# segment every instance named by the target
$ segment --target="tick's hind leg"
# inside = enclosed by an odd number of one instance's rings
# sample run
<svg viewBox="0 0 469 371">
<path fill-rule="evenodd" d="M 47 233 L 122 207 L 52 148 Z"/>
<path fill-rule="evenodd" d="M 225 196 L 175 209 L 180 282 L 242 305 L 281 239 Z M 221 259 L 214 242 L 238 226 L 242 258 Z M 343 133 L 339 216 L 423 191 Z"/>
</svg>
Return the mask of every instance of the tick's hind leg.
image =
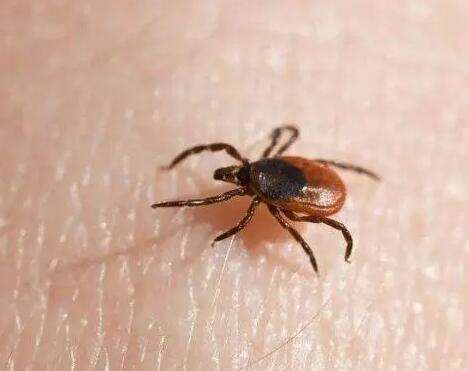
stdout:
<svg viewBox="0 0 469 371">
<path fill-rule="evenodd" d="M 363 174 L 368 176 L 374 180 L 376 181 L 380 181 L 381 180 L 379 176 L 375 173 L 363 167 L 347 163 L 332 160 L 316 159 L 315 160 L 315 161 L 342 169 L 347 170 L 353 171 L 359 174 Z"/>
<path fill-rule="evenodd" d="M 175 157 L 173 161 L 167 166 L 162 168 L 168 170 L 174 168 L 176 165 L 188 157 L 192 155 L 197 154 L 203 151 L 207 151 L 216 152 L 224 150 L 229 155 L 239 161 L 247 164 L 248 160 L 242 157 L 240 153 L 232 145 L 225 143 L 211 143 L 213 144 L 202 145 L 198 145 L 185 150 Z"/>
<path fill-rule="evenodd" d="M 344 259 L 346 262 L 350 263 L 349 259 L 351 255 L 353 247 L 353 240 L 351 234 L 348 230 L 345 225 L 335 220 L 325 217 L 300 216 L 290 211 L 284 210 L 285 215 L 291 220 L 296 221 L 318 223 L 323 223 L 328 225 L 332 227 L 337 230 L 341 231 L 345 240 L 347 244 L 346 251 Z"/>
<path fill-rule="evenodd" d="M 184 200 L 168 201 L 156 203 L 150 206 L 153 208 L 166 207 L 181 207 L 186 206 L 190 207 L 207 205 L 222 202 L 236 196 L 241 196 L 247 194 L 247 190 L 244 188 L 237 188 L 216 196 L 200 199 Z"/>
<path fill-rule="evenodd" d="M 319 275 L 317 263 L 315 258 L 313 252 L 309 246 L 299 233 L 299 232 L 294 229 L 287 220 L 284 219 L 280 211 L 276 206 L 268 205 L 269 210 L 283 228 L 289 231 L 290 234 L 294 237 L 296 241 L 300 243 L 305 252 L 309 257 L 314 270 Z"/>
<path fill-rule="evenodd" d="M 297 139 L 299 135 L 299 130 L 295 126 L 291 125 L 284 125 L 273 130 L 271 137 L 271 144 L 267 147 L 262 156 L 262 158 L 267 158 L 278 143 L 280 137 L 284 131 L 290 131 L 290 137 L 286 143 L 278 149 L 276 153 L 272 156 L 277 156 L 281 154 L 287 150 Z"/>
<path fill-rule="evenodd" d="M 236 226 L 229 230 L 216 237 L 212 243 L 212 246 L 217 242 L 225 239 L 241 231 L 251 220 L 258 205 L 259 205 L 260 201 L 258 198 L 254 198 L 249 207 L 246 214 L 242 220 Z"/>
</svg>

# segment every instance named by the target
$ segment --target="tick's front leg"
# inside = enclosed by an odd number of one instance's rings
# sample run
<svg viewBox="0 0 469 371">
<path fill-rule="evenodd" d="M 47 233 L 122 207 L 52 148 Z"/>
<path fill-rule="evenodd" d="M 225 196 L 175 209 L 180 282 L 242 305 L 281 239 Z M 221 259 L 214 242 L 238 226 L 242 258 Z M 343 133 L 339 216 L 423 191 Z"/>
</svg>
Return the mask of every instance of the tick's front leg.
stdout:
<svg viewBox="0 0 469 371">
<path fill-rule="evenodd" d="M 247 194 L 246 188 L 237 188 L 213 197 L 209 197 L 201 199 L 183 200 L 167 201 L 163 202 L 155 203 L 151 205 L 152 208 L 169 207 L 182 207 L 186 206 L 191 207 L 207 205 L 222 202 L 230 199 L 236 196 L 242 196 Z"/>
</svg>

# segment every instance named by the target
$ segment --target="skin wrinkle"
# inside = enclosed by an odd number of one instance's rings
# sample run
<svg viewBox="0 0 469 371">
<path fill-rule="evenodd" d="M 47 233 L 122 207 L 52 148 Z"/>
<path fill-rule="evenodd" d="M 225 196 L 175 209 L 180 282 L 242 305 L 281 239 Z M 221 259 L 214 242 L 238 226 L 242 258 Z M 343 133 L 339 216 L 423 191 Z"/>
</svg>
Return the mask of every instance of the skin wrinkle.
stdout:
<svg viewBox="0 0 469 371">
<path fill-rule="evenodd" d="M 44 297 L 41 297 L 41 305 L 42 309 L 41 318 L 39 326 L 39 329 L 35 339 L 35 351 L 32 356 L 32 362 L 34 363 L 36 362 L 37 354 L 37 350 L 39 347 L 43 338 L 45 322 L 46 318 L 47 310 L 47 299 L 44 299 Z"/>
<path fill-rule="evenodd" d="M 183 260 L 185 259 L 186 252 L 186 247 L 189 241 L 189 235 L 192 229 L 191 226 L 189 226 L 184 228 L 184 232 L 182 235 L 180 246 L 180 259 Z"/>
<path fill-rule="evenodd" d="M 220 369 L 220 351 L 218 346 L 216 342 L 216 337 L 214 331 L 214 325 L 216 317 L 218 313 L 218 306 L 217 304 L 220 293 L 221 284 L 231 250 L 233 243 L 236 237 L 234 235 L 230 240 L 230 241 L 220 273 L 219 278 L 216 285 L 215 292 L 211 306 L 211 311 L 212 313 L 210 317 L 210 321 L 207 323 L 210 328 L 210 333 L 213 341 L 212 344 L 213 349 L 212 354 L 212 359 L 215 359 L 217 369 Z"/>
<path fill-rule="evenodd" d="M 241 278 L 238 274 L 233 282 L 235 282 L 234 287 L 233 296 L 234 306 L 233 304 L 234 312 L 234 326 L 235 332 L 234 337 L 236 341 L 236 346 L 234 351 L 230 352 L 231 359 L 233 359 L 233 365 L 237 365 L 236 359 L 239 352 L 242 347 L 242 337 L 241 324 L 239 312 L 235 309 L 242 307 L 241 298 L 242 298 L 241 287 Z"/>
<path fill-rule="evenodd" d="M 190 319 L 191 319 L 189 327 L 189 335 L 185 349 L 185 353 L 186 355 L 183 360 L 183 366 L 182 364 L 183 371 L 187 369 L 188 358 L 192 345 L 194 330 L 199 319 L 198 313 L 198 309 L 197 304 L 194 297 L 194 290 L 193 271 L 194 270 L 190 269 L 188 278 L 189 282 L 189 296 L 191 308 L 190 309 Z"/>
<path fill-rule="evenodd" d="M 211 305 L 212 314 L 212 318 L 214 317 L 216 309 L 216 305 L 220 293 L 220 289 L 223 276 L 225 272 L 226 267 L 229 255 L 230 255 L 231 249 L 236 236 L 234 236 L 230 238 L 230 242 L 226 253 L 220 273 L 215 290 L 215 294 Z"/>
<path fill-rule="evenodd" d="M 129 302 L 129 314 L 128 321 L 126 326 L 128 338 L 126 340 L 126 344 L 122 345 L 123 349 L 122 355 L 121 368 L 123 369 L 126 362 L 126 354 L 128 354 L 129 344 L 132 338 L 133 330 L 134 317 L 135 305 L 135 293 L 136 289 L 134 287 L 131 282 L 130 271 L 129 273 L 127 261 L 126 259 L 123 263 L 123 271 L 127 281 L 128 287 L 128 295 L 130 299 Z"/>
<path fill-rule="evenodd" d="M 160 371 L 161 367 L 161 366 L 163 363 L 163 356 L 165 353 L 167 346 L 167 338 L 164 336 L 163 336 L 160 343 L 160 348 L 158 352 L 158 361 L 157 363 L 158 371 Z"/>
<path fill-rule="evenodd" d="M 97 364 L 102 351 L 103 351 L 104 331 L 104 326 L 103 322 L 104 312 L 103 304 L 104 294 L 104 280 L 106 272 L 106 266 L 102 263 L 99 276 L 97 289 L 98 295 L 98 306 L 96 311 L 98 319 L 97 332 L 97 336 L 96 343 L 94 347 L 94 352 L 91 353 L 89 363 L 92 367 L 96 367 Z"/>
<path fill-rule="evenodd" d="M 272 292 L 274 280 L 277 270 L 275 267 L 267 290 L 267 295 L 263 301 L 259 311 L 259 315 L 255 317 L 253 322 L 256 326 L 255 331 L 255 337 L 252 342 L 252 344 L 258 344 L 258 347 L 263 347 L 263 343 L 265 338 L 264 333 L 266 327 L 268 322 L 272 318 L 268 317 L 272 313 L 269 313 L 267 303 L 274 301 L 274 295 L 268 295 Z M 253 345 L 253 351 L 257 350 Z M 248 357 L 251 358 L 252 354 Z M 261 320 L 264 319 L 264 321 Z"/>
</svg>

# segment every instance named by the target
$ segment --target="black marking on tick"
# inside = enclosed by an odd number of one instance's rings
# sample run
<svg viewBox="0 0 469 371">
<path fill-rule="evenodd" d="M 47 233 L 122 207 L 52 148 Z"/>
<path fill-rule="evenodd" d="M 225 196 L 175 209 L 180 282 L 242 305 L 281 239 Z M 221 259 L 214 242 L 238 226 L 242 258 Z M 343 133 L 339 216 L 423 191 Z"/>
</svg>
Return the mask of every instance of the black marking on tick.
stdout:
<svg viewBox="0 0 469 371">
<path fill-rule="evenodd" d="M 303 188 L 307 185 L 307 181 L 302 171 L 296 167 L 281 160 L 276 158 L 268 158 L 257 161 L 251 164 L 251 178 L 252 184 L 256 184 L 259 192 L 267 198 L 269 199 L 282 201 L 291 199 L 299 195 Z"/>
</svg>

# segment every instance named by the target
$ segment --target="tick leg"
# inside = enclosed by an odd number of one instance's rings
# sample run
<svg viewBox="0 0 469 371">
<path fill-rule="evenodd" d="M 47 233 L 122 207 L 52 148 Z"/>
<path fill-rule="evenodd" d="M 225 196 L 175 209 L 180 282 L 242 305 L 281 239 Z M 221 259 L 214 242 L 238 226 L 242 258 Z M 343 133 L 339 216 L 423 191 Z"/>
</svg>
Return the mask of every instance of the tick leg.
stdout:
<svg viewBox="0 0 469 371">
<path fill-rule="evenodd" d="M 188 207 L 207 205 L 222 202 L 236 196 L 241 196 L 247 194 L 247 190 L 244 188 L 237 188 L 213 197 L 209 197 L 201 199 L 183 200 L 169 201 L 156 203 L 150 206 L 153 208 L 164 207 L 177 207 L 190 206 Z"/>
<path fill-rule="evenodd" d="M 232 145 L 225 143 L 211 143 L 213 144 L 202 145 L 198 145 L 185 150 L 178 155 L 173 160 L 168 166 L 164 167 L 164 169 L 168 170 L 173 168 L 179 163 L 188 157 L 192 155 L 197 154 L 203 151 L 207 151 L 216 152 L 224 150 L 229 155 L 239 161 L 243 163 L 248 163 L 247 159 L 243 158 L 240 154 Z"/>
<path fill-rule="evenodd" d="M 351 234 L 348 230 L 345 225 L 335 220 L 328 218 L 324 217 L 300 216 L 290 211 L 284 210 L 285 215 L 291 220 L 296 221 L 318 223 L 323 223 L 328 225 L 332 227 L 337 230 L 341 231 L 345 240 L 347 244 L 345 256 L 345 261 L 350 263 L 349 259 L 351 255 L 353 247 L 353 240 Z"/>
<path fill-rule="evenodd" d="M 237 233 L 243 229 L 244 229 L 246 225 L 250 222 L 255 212 L 255 210 L 259 204 L 260 203 L 260 199 L 256 198 L 254 198 L 249 207 L 246 214 L 242 220 L 238 223 L 238 225 L 216 237 L 212 243 L 212 246 L 217 242 L 225 239 Z"/>
<path fill-rule="evenodd" d="M 376 181 L 380 181 L 381 180 L 379 176 L 375 173 L 369 170 L 362 167 L 347 163 L 340 162 L 332 160 L 316 159 L 314 160 L 317 161 L 317 162 L 333 166 L 341 169 L 353 171 L 359 174 L 363 174 L 368 176 L 371 178 Z"/>
<path fill-rule="evenodd" d="M 284 131 L 290 131 L 290 137 L 288 141 L 282 146 L 278 149 L 274 156 L 278 156 L 284 152 L 295 142 L 299 135 L 299 130 L 295 126 L 291 125 L 285 125 L 274 129 L 271 135 L 271 144 L 267 147 L 262 156 L 262 158 L 267 158 L 278 143 L 280 137 Z"/>
<path fill-rule="evenodd" d="M 294 237 L 296 241 L 300 243 L 305 252 L 309 257 L 314 270 L 318 275 L 319 273 L 317 263 L 315 258 L 313 252 L 309 246 L 299 233 L 292 227 L 288 221 L 283 218 L 278 208 L 272 205 L 268 205 L 269 210 L 283 228 L 289 231 L 290 234 Z"/>
</svg>

